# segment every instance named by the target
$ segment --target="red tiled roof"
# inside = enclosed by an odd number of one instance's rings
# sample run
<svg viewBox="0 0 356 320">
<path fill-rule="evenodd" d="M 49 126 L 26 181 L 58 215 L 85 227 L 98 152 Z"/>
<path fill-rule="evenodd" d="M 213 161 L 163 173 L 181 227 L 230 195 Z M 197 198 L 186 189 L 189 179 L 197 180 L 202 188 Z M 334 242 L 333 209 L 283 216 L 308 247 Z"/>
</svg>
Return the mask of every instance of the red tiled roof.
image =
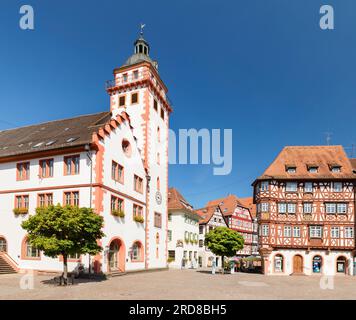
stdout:
<svg viewBox="0 0 356 320">
<path fill-rule="evenodd" d="M 282 150 L 271 164 L 257 180 L 270 179 L 338 179 L 355 179 L 356 175 L 352 171 L 351 163 L 348 158 L 342 146 L 286 146 Z M 296 173 L 290 173 L 286 172 L 286 166 L 291 164 L 296 167 Z M 335 173 L 330 170 L 330 167 L 336 165 L 341 167 L 341 173 Z M 318 173 L 309 173 L 307 168 L 311 166 L 318 166 Z"/>
<path fill-rule="evenodd" d="M 213 207 L 219 206 L 221 210 L 224 215 L 232 215 L 235 210 L 237 205 L 243 206 L 239 201 L 239 200 L 236 195 L 231 195 L 233 194 L 227 196 L 227 197 L 209 201 L 206 206 L 208 207 L 211 206 L 215 206 Z"/>
<path fill-rule="evenodd" d="M 349 159 L 351 164 L 351 165 L 354 171 L 355 169 L 356 171 L 356 158 L 351 158 Z"/>
<path fill-rule="evenodd" d="M 194 213 L 193 206 L 190 205 L 180 193 L 177 189 L 173 188 L 169 188 L 168 197 L 168 209 L 171 210 L 187 210 Z"/>
<path fill-rule="evenodd" d="M 256 218 L 256 206 L 253 202 L 253 197 L 248 197 L 246 198 L 239 198 L 239 202 L 245 207 L 249 209 L 250 213 L 253 218 Z"/>
<path fill-rule="evenodd" d="M 199 224 L 204 224 L 208 223 L 211 218 L 215 212 L 216 206 L 211 206 L 207 207 L 195 210 L 195 211 L 201 218 L 199 222 Z"/>
</svg>

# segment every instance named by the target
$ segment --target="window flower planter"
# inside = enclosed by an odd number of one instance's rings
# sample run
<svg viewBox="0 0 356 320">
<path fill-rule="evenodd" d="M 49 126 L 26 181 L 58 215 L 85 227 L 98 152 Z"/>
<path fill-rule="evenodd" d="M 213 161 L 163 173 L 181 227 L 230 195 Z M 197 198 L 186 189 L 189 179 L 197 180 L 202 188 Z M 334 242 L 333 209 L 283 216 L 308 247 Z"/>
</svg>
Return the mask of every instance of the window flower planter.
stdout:
<svg viewBox="0 0 356 320">
<path fill-rule="evenodd" d="M 143 223 L 144 221 L 144 220 L 143 216 L 135 215 L 134 217 L 134 221 L 138 222 L 139 223 Z"/>
<path fill-rule="evenodd" d="M 14 214 L 17 215 L 24 215 L 28 213 L 28 208 L 16 208 L 14 209 L 13 210 Z"/>
<path fill-rule="evenodd" d="M 124 218 L 125 216 L 125 215 L 124 211 L 120 210 L 112 210 L 112 215 L 117 217 Z"/>
</svg>

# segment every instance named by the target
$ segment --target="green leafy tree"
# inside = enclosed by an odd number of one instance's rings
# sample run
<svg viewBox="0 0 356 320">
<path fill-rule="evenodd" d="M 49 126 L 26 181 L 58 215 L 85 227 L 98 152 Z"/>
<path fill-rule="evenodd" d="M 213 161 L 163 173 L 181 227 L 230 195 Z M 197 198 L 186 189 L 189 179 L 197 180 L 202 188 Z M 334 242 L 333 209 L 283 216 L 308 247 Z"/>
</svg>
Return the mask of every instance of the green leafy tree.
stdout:
<svg viewBox="0 0 356 320">
<path fill-rule="evenodd" d="M 40 250 L 44 252 L 45 255 L 53 258 L 59 255 L 63 255 L 63 274 L 64 284 L 67 284 L 67 278 L 68 270 L 67 261 L 69 255 L 80 254 L 86 254 L 95 255 L 103 249 L 98 245 L 97 240 L 102 238 L 104 235 L 102 231 L 103 225 L 103 218 L 95 213 L 92 209 L 86 208 L 81 208 L 74 206 L 67 206 L 63 207 L 59 204 L 55 206 L 50 206 L 36 209 L 36 214 L 32 216 L 27 220 L 22 223 L 22 228 L 26 230 L 28 234 L 28 238 L 31 244 Z"/>
<path fill-rule="evenodd" d="M 224 257 L 231 257 L 236 255 L 236 252 L 242 249 L 244 245 L 244 238 L 237 232 L 233 230 L 226 227 L 218 227 L 208 232 L 205 236 L 205 244 L 211 252 L 218 256 L 222 256 L 222 261 L 223 267 L 224 265 Z M 224 266 L 222 271 L 224 272 Z"/>
</svg>

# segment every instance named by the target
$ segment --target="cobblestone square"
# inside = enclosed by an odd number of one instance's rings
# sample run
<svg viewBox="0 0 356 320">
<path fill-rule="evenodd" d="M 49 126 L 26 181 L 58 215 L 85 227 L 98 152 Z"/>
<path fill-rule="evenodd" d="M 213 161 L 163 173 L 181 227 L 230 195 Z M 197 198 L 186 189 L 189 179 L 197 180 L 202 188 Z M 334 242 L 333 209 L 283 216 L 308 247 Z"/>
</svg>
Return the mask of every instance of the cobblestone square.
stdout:
<svg viewBox="0 0 356 320">
<path fill-rule="evenodd" d="M 219 274 L 213 275 L 209 273 L 195 270 L 166 270 L 168 271 L 146 272 L 136 273 L 112 278 L 102 281 L 77 281 L 76 285 L 65 287 L 59 287 L 47 284 L 53 276 L 38 275 L 34 277 L 34 289 L 21 289 L 20 284 L 23 274 L 4 275 L 0 276 L 0 299 L 48 299 L 52 300 L 69 299 L 119 299 L 139 300 L 190 299 L 197 300 L 220 299 L 224 300 L 265 299 L 356 299 L 356 277 L 348 276 L 336 276 L 328 279 L 317 276 L 266 276 L 259 274 L 252 274 L 240 273 L 223 275 Z"/>
</svg>

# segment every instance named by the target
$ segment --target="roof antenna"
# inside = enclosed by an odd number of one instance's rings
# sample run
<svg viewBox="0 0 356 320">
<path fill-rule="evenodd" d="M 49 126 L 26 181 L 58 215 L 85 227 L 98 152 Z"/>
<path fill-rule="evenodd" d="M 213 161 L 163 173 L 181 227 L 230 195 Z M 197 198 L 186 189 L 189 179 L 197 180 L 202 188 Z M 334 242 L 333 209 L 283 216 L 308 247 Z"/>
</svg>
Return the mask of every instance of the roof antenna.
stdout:
<svg viewBox="0 0 356 320">
<path fill-rule="evenodd" d="M 324 133 L 326 136 L 326 144 L 329 145 L 330 145 L 331 139 L 331 137 L 333 133 L 331 132 L 326 132 Z"/>
</svg>

